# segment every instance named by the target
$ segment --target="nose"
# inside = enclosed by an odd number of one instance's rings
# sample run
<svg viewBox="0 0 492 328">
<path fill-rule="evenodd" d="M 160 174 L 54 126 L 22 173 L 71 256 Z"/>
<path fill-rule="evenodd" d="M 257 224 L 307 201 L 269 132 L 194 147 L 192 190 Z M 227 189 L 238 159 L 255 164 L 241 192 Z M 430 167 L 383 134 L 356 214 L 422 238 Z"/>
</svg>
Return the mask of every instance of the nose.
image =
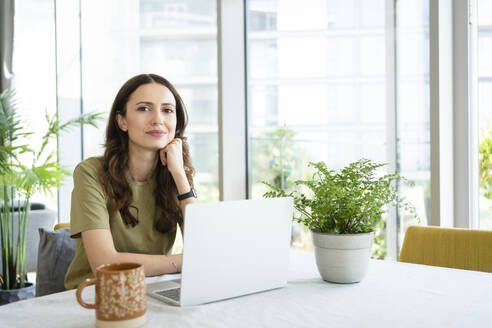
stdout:
<svg viewBox="0 0 492 328">
<path fill-rule="evenodd" d="M 158 108 L 159 109 L 157 109 L 153 111 L 152 120 L 152 124 L 158 125 L 159 124 L 163 124 L 165 119 L 164 113 Z"/>
</svg>

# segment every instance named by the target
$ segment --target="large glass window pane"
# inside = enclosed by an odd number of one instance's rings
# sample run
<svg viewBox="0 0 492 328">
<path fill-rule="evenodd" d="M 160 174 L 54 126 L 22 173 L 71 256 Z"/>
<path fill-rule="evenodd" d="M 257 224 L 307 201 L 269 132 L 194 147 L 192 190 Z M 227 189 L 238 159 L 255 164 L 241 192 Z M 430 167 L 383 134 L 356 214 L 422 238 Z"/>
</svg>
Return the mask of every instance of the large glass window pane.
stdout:
<svg viewBox="0 0 492 328">
<path fill-rule="evenodd" d="M 145 0 L 111 0 L 107 1 L 81 0 L 82 38 L 82 84 L 84 111 L 102 111 L 108 113 L 117 91 L 128 78 L 140 73 L 154 73 L 164 76 L 176 86 L 186 104 L 190 119 L 187 131 L 190 145 L 192 158 L 197 174 L 195 182 L 198 193 L 202 201 L 219 200 L 218 183 L 217 73 L 216 6 L 214 1 L 202 0 L 183 0 L 167 1 Z M 84 128 L 84 157 L 103 154 L 102 143 L 104 139 L 104 126 L 98 129 Z"/>
<path fill-rule="evenodd" d="M 45 118 L 45 113 L 54 114 L 56 110 L 56 81 L 54 4 L 53 0 L 16 0 L 15 3 L 13 65 L 14 78 L 12 87 L 16 89 L 16 98 L 18 106 L 18 112 L 21 118 L 26 124 L 22 128 L 35 133 L 27 140 L 33 149 L 41 149 L 41 137 L 47 130 L 48 124 Z M 49 208 L 56 209 L 57 205 L 56 191 L 53 196 L 38 194 L 33 196 L 33 201 L 38 201 L 46 204 Z M 56 140 L 47 145 L 46 154 L 56 151 Z M 29 153 L 24 159 L 30 163 L 32 159 Z"/>
<path fill-rule="evenodd" d="M 387 47 L 395 47 L 394 43 L 388 43 L 386 24 L 386 1 L 347 0 L 318 0 L 310 2 L 308 6 L 299 6 L 297 1 L 281 0 L 248 0 L 247 5 L 248 97 L 249 132 L 252 162 L 251 173 L 251 190 L 253 198 L 260 198 L 266 189 L 262 180 L 284 187 L 288 181 L 307 177 L 309 173 L 307 166 L 308 161 L 325 161 L 329 167 L 337 169 L 363 157 L 382 163 L 395 162 L 397 157 L 389 158 L 388 145 L 397 141 L 387 141 L 388 129 L 401 128 L 398 135 L 402 142 L 398 143 L 400 158 L 405 158 L 402 174 L 422 185 L 428 184 L 429 176 L 428 115 L 429 111 L 426 45 L 428 38 L 425 1 L 404 1 L 398 10 L 409 10 L 407 20 L 415 25 L 398 35 L 402 47 L 411 48 L 418 58 L 403 58 L 395 74 L 401 74 L 406 64 L 419 68 L 407 71 L 412 75 L 398 80 L 414 88 L 396 90 L 404 97 L 411 97 L 411 105 L 396 106 L 403 115 L 410 115 L 409 109 L 420 111 L 418 116 L 412 118 L 414 124 L 399 118 L 398 123 L 387 121 L 388 110 L 395 110 L 394 104 L 388 104 L 388 91 L 394 82 L 394 72 L 387 72 Z M 294 245 L 310 248 L 309 235 L 298 225 L 294 231 Z M 401 191 L 412 201 L 416 199 L 425 205 L 423 186 L 416 191 L 410 188 Z M 405 28 L 404 21 L 399 21 L 400 27 Z M 419 137 L 413 141 L 407 135 Z M 424 218 L 427 213 L 422 209 Z"/>
<path fill-rule="evenodd" d="M 399 0 L 396 3 L 396 70 L 397 82 L 396 87 L 397 125 L 397 166 L 402 175 L 412 182 L 414 186 L 400 185 L 400 193 L 415 206 L 421 220 L 420 224 L 427 225 L 429 221 L 430 209 L 430 98 L 429 75 L 429 1 Z M 400 210 L 397 222 L 399 236 L 398 240 L 401 247 L 406 228 L 415 223 L 413 216 Z"/>
<path fill-rule="evenodd" d="M 492 112 L 490 105 L 492 102 L 492 63 L 490 59 L 492 56 L 492 2 L 485 0 L 478 0 L 478 39 L 477 55 L 478 63 L 477 67 L 478 85 L 478 121 L 479 129 L 480 171 L 479 227 L 482 229 L 492 229 Z"/>
</svg>

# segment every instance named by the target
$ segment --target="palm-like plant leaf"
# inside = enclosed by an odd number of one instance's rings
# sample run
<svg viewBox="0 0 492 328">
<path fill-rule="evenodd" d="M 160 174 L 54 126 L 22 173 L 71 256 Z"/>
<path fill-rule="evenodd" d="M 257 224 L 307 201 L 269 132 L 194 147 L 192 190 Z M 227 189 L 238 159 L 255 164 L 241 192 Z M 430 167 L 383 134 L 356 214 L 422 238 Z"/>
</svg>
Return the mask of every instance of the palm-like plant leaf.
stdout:
<svg viewBox="0 0 492 328">
<path fill-rule="evenodd" d="M 6 90 L 0 94 L 0 186 L 0 195 L 3 200 L 3 206 L 0 212 L 0 231 L 3 271 L 0 276 L 0 288 L 9 289 L 24 287 L 26 231 L 29 208 L 29 201 L 32 194 L 39 192 L 52 195 L 52 190 L 58 187 L 64 179 L 70 173 L 58 163 L 55 152 L 46 153 L 46 147 L 49 142 L 74 126 L 87 124 L 97 128 L 97 122 L 103 118 L 103 113 L 87 113 L 63 123 L 59 121 L 57 113 L 51 116 L 46 111 L 46 118 L 48 125 L 48 129 L 41 139 L 41 147 L 37 150 L 32 149 L 28 144 L 24 144 L 26 137 L 32 134 L 23 130 L 23 125 L 17 114 L 17 107 L 14 100 L 15 90 Z M 15 239 L 13 223 L 13 208 L 15 204 L 8 201 L 13 199 L 8 191 L 13 190 L 10 186 L 15 186 L 17 192 L 21 193 L 25 199 L 24 207 L 19 206 L 19 232 Z M 28 164 L 18 159 L 20 154 L 27 154 L 32 157 L 32 162 Z"/>
<path fill-rule="evenodd" d="M 32 133 L 22 132 L 22 125 L 17 113 L 17 105 L 15 101 L 15 90 L 7 89 L 0 94 L 0 173 L 4 172 L 9 169 L 8 164 L 12 159 L 16 159 L 15 152 L 23 149 L 27 145 L 21 145 L 13 146 L 17 139 L 27 136 Z"/>
</svg>

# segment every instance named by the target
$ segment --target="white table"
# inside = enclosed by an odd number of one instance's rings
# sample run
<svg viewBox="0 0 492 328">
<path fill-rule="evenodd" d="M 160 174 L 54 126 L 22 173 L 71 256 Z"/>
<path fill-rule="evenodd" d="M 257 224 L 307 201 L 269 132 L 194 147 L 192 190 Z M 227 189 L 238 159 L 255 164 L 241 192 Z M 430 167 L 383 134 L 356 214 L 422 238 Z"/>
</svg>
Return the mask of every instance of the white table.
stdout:
<svg viewBox="0 0 492 328">
<path fill-rule="evenodd" d="M 368 274 L 361 283 L 344 285 L 328 283 L 321 280 L 317 271 L 313 254 L 300 251 L 292 251 L 288 285 L 284 288 L 205 305 L 183 308 L 169 305 L 148 297 L 146 327 L 346 327 L 475 327 L 492 327 L 492 274 L 385 261 L 372 260 Z M 95 327 L 95 310 L 86 310 L 77 304 L 74 290 L 1 306 L 0 309 L 0 327 Z M 88 302 L 93 296 L 93 291 L 90 287 L 83 295 Z"/>
</svg>

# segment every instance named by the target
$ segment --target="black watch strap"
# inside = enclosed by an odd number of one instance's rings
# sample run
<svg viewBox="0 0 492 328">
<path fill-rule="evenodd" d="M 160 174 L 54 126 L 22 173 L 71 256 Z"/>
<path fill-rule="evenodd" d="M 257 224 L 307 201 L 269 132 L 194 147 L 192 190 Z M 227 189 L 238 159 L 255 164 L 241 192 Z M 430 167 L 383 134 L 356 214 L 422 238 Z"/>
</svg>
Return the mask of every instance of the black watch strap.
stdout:
<svg viewBox="0 0 492 328">
<path fill-rule="evenodd" d="M 195 190 L 192 187 L 191 190 L 189 192 L 179 195 L 178 196 L 178 200 L 181 200 L 179 201 L 192 197 L 198 198 L 197 197 Z"/>
</svg>

